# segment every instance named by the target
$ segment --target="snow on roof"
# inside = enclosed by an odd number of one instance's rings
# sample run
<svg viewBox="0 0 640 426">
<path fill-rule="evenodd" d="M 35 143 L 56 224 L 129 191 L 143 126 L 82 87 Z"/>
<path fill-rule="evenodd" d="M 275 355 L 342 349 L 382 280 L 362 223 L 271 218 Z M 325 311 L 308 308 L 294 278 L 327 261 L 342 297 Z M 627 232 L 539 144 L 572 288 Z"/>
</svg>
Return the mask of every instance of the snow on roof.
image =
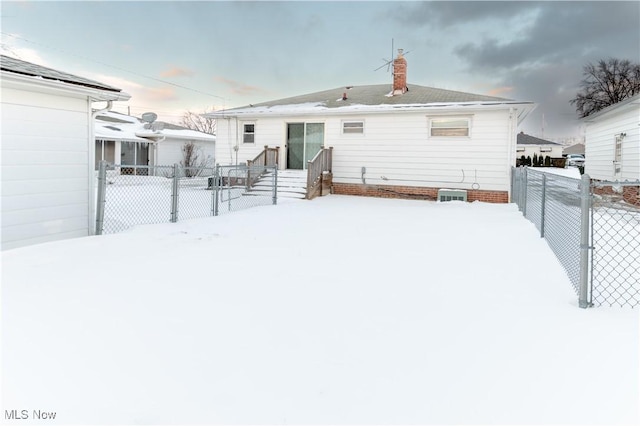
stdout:
<svg viewBox="0 0 640 426">
<path fill-rule="evenodd" d="M 167 138 L 189 140 L 209 141 L 214 142 L 216 139 L 215 135 L 208 134 L 169 123 L 159 122 L 159 127 L 164 127 L 156 130 L 145 128 L 145 123 L 141 120 L 135 117 L 111 111 L 107 111 L 97 116 L 95 122 L 95 137 L 98 139 L 104 139 L 135 142 L 161 142 L 162 138 Z"/>
<path fill-rule="evenodd" d="M 435 108 L 442 109 L 456 109 L 472 107 L 477 108 L 503 108 L 509 105 L 528 105 L 532 108 L 536 105 L 531 102 L 520 102 L 509 99 L 414 85 L 410 85 L 406 93 L 396 96 L 389 96 L 389 85 L 349 86 L 252 105 L 213 112 L 204 116 L 211 117 L 266 115 L 277 115 L 330 114 L 369 113 L 399 111 L 415 111 Z"/>
</svg>

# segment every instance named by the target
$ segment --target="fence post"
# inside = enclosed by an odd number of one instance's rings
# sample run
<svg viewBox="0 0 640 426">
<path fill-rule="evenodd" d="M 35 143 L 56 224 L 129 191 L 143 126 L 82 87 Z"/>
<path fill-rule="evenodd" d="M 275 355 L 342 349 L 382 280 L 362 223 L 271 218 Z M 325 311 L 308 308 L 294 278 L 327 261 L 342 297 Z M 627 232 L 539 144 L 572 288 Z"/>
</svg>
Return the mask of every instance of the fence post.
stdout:
<svg viewBox="0 0 640 426">
<path fill-rule="evenodd" d="M 105 201 L 106 183 L 106 170 L 107 162 L 103 160 L 99 162 L 97 197 L 95 235 L 102 235 L 104 222 Z"/>
<path fill-rule="evenodd" d="M 214 202 L 213 215 L 218 217 L 219 211 L 219 201 L 220 189 L 222 185 L 222 177 L 220 171 L 220 166 L 221 165 L 217 164 L 215 169 L 214 178 Z"/>
<path fill-rule="evenodd" d="M 525 218 L 527 215 L 527 198 L 528 180 L 528 176 L 527 167 L 525 166 L 523 170 L 523 192 L 522 207 L 522 211 Z"/>
<path fill-rule="evenodd" d="M 542 175 L 542 193 L 541 198 L 542 196 L 541 205 L 541 221 L 540 234 L 541 238 L 544 238 L 545 228 L 545 222 L 546 200 L 546 175 L 544 172 Z"/>
<path fill-rule="evenodd" d="M 277 185 L 278 177 L 277 179 L 278 170 L 277 166 L 274 166 L 273 183 L 273 189 L 272 204 L 275 205 L 277 204 Z"/>
<path fill-rule="evenodd" d="M 581 202 L 580 250 L 580 262 L 579 285 L 579 308 L 586 308 L 590 306 L 588 299 L 588 288 L 589 252 L 589 228 L 590 206 L 590 179 L 587 174 L 583 174 L 581 180 L 580 196 Z"/>
<path fill-rule="evenodd" d="M 178 218 L 178 183 L 179 165 L 174 163 L 173 170 L 172 192 L 171 207 L 171 214 L 170 221 L 173 223 L 177 222 Z"/>
</svg>

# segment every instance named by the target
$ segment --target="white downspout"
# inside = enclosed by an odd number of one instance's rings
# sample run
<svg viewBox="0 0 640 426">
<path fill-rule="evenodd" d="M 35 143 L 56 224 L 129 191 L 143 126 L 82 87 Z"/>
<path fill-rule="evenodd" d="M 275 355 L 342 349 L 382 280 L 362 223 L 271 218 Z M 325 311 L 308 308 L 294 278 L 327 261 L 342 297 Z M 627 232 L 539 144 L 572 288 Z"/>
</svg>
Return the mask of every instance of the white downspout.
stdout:
<svg viewBox="0 0 640 426">
<path fill-rule="evenodd" d="M 88 207 L 88 235 L 95 235 L 95 211 L 96 207 L 95 190 L 96 177 L 95 173 L 95 118 L 100 114 L 111 110 L 113 103 L 112 99 L 107 101 L 107 106 L 103 109 L 92 111 L 92 99 L 87 97 L 89 122 L 88 129 Z"/>
<path fill-rule="evenodd" d="M 515 162 L 517 146 L 517 127 L 514 127 L 514 110 L 511 106 L 509 109 L 509 124 L 508 128 L 509 134 L 509 142 L 508 146 L 509 151 L 507 168 L 508 184 L 508 202 L 511 202 L 511 168 L 515 166 Z"/>
</svg>

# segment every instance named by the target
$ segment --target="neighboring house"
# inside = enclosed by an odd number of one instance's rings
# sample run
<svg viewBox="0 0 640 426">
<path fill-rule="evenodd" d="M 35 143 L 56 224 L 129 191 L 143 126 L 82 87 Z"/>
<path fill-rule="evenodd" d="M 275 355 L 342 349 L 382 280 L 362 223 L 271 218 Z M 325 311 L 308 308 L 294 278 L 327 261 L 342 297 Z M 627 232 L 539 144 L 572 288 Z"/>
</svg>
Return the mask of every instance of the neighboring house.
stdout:
<svg viewBox="0 0 640 426">
<path fill-rule="evenodd" d="M 558 158 L 562 157 L 563 146 L 560 144 L 525 134 L 523 131 L 517 134 L 517 158 L 524 156 L 533 158 L 534 154 L 538 157 L 542 156 L 543 157 Z"/>
<path fill-rule="evenodd" d="M 394 85 L 347 86 L 296 97 L 210 113 L 205 116 L 217 119 L 216 159 L 222 164 L 238 164 L 254 159 L 266 146 L 279 148 L 279 169 L 305 169 L 307 162 L 323 147 L 333 147 L 333 191 L 337 194 L 367 195 L 388 197 L 405 196 L 435 199 L 438 188 L 465 189 L 470 201 L 509 202 L 510 168 L 515 164 L 517 127 L 535 106 L 533 103 L 407 84 L 407 66 L 401 50 L 394 62 Z"/>
<path fill-rule="evenodd" d="M 634 96 L 610 106 L 583 119 L 585 123 L 585 156 L 588 160 L 585 167 L 585 172 L 593 179 L 609 181 L 622 180 L 635 180 L 640 179 L 640 94 Z"/>
<path fill-rule="evenodd" d="M 584 155 L 585 153 L 585 145 L 580 143 L 579 144 L 575 144 L 570 146 L 563 149 L 563 155 L 565 156 L 571 154 L 579 154 Z"/>
<path fill-rule="evenodd" d="M 215 166 L 215 136 L 176 125 L 159 121 L 148 123 L 138 118 L 114 112 L 106 112 L 96 116 L 95 125 L 95 141 L 96 147 L 95 166 L 96 170 L 100 161 L 105 160 L 112 164 L 152 166 L 157 165 L 172 165 L 183 161 L 183 147 L 188 143 L 193 143 L 196 147 L 199 158 L 198 163 Z M 126 168 L 137 173 L 147 173 L 147 169 Z M 145 116 L 154 118 L 155 113 Z"/>
<path fill-rule="evenodd" d="M 585 132 L 585 173 L 593 179 L 603 181 L 633 181 L 640 180 L 640 94 L 633 96 L 588 116 L 583 119 L 586 125 Z M 624 201 L 640 206 L 640 186 L 625 186 L 623 192 Z"/>
<path fill-rule="evenodd" d="M 126 101 L 131 97 L 119 89 L 102 83 L 2 55 L 0 59 L 2 97 L 1 102 L 1 249 L 7 249 L 50 241 L 89 235 L 93 233 L 95 204 L 94 193 L 94 141 L 93 126 L 94 102 L 105 102 L 108 109 L 113 101 Z"/>
</svg>

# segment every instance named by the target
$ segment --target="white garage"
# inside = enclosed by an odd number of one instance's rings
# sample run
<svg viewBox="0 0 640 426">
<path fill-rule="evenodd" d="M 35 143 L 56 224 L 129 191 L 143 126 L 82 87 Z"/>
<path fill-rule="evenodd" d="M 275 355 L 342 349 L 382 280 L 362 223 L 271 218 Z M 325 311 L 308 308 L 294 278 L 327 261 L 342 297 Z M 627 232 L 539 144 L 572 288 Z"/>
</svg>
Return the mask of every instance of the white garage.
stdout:
<svg viewBox="0 0 640 426">
<path fill-rule="evenodd" d="M 1 250 L 39 243 L 93 234 L 94 208 L 94 152 L 95 148 L 93 124 L 94 109 L 110 107 L 112 101 L 126 101 L 131 97 L 119 89 L 91 80 L 5 56 L 0 56 L 2 97 L 1 102 Z"/>
</svg>

